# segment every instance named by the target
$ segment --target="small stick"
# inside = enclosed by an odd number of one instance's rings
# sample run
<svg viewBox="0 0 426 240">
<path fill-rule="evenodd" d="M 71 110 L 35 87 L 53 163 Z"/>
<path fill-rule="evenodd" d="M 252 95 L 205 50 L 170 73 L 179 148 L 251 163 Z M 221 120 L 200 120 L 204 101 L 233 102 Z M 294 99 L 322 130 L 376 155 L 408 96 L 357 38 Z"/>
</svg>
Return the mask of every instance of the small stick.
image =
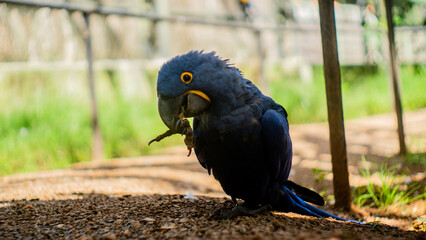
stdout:
<svg viewBox="0 0 426 240">
<path fill-rule="evenodd" d="M 185 137 L 184 142 L 189 152 L 187 156 L 189 157 L 190 156 L 192 152 L 192 148 L 194 147 L 194 142 L 195 140 L 193 134 L 192 129 L 187 119 L 183 120 L 185 121 L 179 122 L 181 130 L 175 131 L 177 130 L 168 130 L 164 133 L 151 140 L 148 144 L 148 146 L 154 141 L 158 142 L 165 138 L 179 133 L 186 136 Z"/>
<path fill-rule="evenodd" d="M 171 136 L 175 134 L 177 134 L 177 132 L 171 130 L 167 130 L 165 133 L 161 134 L 155 138 L 151 140 L 148 144 L 148 146 L 153 142 L 155 141 L 158 142 L 167 137 Z"/>
</svg>

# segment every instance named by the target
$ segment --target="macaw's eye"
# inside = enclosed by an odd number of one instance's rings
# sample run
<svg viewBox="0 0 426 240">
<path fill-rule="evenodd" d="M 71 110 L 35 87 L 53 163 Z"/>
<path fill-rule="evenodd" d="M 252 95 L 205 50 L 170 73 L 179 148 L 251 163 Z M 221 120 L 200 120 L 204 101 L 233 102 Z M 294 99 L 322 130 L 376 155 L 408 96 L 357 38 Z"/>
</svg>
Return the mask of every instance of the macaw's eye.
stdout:
<svg viewBox="0 0 426 240">
<path fill-rule="evenodd" d="M 185 84 L 189 84 L 192 81 L 193 77 L 192 73 L 188 72 L 183 72 L 181 75 L 181 81 L 185 83 Z"/>
</svg>

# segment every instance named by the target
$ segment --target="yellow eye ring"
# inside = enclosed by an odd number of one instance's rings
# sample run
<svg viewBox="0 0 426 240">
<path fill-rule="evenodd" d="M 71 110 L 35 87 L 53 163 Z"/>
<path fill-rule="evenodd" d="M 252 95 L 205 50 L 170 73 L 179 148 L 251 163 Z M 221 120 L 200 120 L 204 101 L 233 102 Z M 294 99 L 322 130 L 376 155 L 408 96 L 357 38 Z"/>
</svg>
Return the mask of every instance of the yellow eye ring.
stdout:
<svg viewBox="0 0 426 240">
<path fill-rule="evenodd" d="M 186 83 L 184 84 L 188 84 L 192 81 L 193 77 L 192 73 L 188 72 L 184 72 L 180 75 L 182 76 L 180 77 L 182 82 Z"/>
</svg>

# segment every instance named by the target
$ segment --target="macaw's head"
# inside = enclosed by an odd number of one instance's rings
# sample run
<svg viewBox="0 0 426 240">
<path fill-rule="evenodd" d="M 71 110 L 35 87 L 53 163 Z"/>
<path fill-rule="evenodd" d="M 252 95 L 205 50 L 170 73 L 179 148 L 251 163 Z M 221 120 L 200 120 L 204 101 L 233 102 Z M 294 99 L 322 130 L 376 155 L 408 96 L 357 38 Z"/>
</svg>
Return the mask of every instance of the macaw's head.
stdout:
<svg viewBox="0 0 426 240">
<path fill-rule="evenodd" d="M 236 84 L 242 78 L 239 70 L 229 65 L 226 60 L 223 60 L 216 56 L 214 52 L 209 53 L 205 53 L 197 51 L 192 51 L 186 54 L 178 56 L 165 63 L 159 71 L 157 85 L 158 105 L 160 115 L 164 123 L 173 131 L 180 132 L 178 125 L 180 119 L 197 116 L 214 108 L 217 103 L 227 101 L 232 101 L 231 95 Z"/>
</svg>

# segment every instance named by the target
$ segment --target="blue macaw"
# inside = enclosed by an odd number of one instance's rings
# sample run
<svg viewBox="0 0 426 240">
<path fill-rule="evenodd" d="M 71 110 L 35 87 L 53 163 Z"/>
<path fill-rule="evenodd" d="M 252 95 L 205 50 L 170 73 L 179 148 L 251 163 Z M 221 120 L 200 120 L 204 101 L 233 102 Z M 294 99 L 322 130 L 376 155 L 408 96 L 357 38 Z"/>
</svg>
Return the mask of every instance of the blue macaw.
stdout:
<svg viewBox="0 0 426 240">
<path fill-rule="evenodd" d="M 158 74 L 157 90 L 158 96 L 158 106 L 161 119 L 169 129 L 166 133 L 151 141 L 159 141 L 163 138 L 172 134 L 178 133 L 186 135 L 185 142 L 189 150 L 193 148 L 200 164 L 219 181 L 225 193 L 229 195 L 236 204 L 236 199 L 242 199 L 245 203 L 235 206 L 231 211 L 216 211 L 212 216 L 218 218 L 230 218 L 241 215 L 250 215 L 270 209 L 286 212 L 291 212 L 318 217 L 330 217 L 340 220 L 345 220 L 306 203 L 306 201 L 320 205 L 324 205 L 324 201 L 320 195 L 308 189 L 298 185 L 288 179 L 292 163 L 292 144 L 290 136 L 286 110 L 269 97 L 264 95 L 251 81 L 243 77 L 240 70 L 218 57 L 214 52 L 190 51 L 189 53 L 175 57 L 164 64 Z M 187 119 L 193 116 L 193 130 Z"/>
</svg>

